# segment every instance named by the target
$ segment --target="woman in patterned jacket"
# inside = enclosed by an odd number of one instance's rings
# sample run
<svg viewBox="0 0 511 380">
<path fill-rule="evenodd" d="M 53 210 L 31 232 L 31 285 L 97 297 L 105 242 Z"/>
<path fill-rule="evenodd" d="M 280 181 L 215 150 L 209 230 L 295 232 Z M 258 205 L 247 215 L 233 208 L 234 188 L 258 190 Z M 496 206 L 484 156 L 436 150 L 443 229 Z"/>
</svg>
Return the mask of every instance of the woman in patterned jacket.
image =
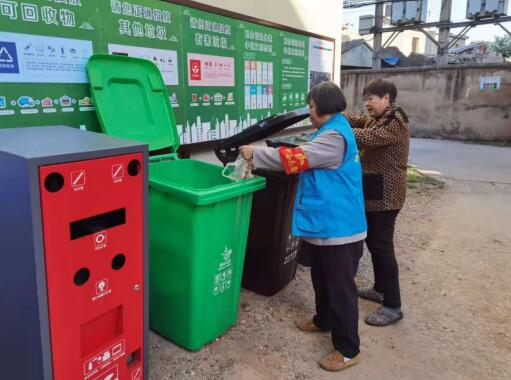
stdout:
<svg viewBox="0 0 511 380">
<path fill-rule="evenodd" d="M 345 115 L 352 127 L 360 152 L 363 171 L 363 183 L 367 223 L 368 227 L 366 244 L 371 254 L 374 272 L 374 287 L 358 289 L 359 297 L 382 304 L 378 310 L 366 318 L 366 323 L 375 326 L 386 326 L 394 323 L 403 318 L 401 307 L 398 267 L 394 252 L 394 230 L 396 218 L 405 201 L 410 132 L 406 114 L 396 103 L 397 91 L 396 86 L 388 80 L 379 79 L 369 83 L 363 90 L 365 105 L 369 116 L 360 116 L 347 113 Z"/>
</svg>

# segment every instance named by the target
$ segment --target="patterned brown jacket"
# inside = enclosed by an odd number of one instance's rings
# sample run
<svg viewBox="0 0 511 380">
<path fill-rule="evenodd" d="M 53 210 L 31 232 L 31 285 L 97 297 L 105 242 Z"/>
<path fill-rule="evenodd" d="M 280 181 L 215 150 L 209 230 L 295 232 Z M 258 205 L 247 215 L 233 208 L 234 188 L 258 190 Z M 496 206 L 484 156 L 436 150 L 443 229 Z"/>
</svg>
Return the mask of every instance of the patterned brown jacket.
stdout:
<svg viewBox="0 0 511 380">
<path fill-rule="evenodd" d="M 377 118 L 347 113 L 344 114 L 352 126 L 360 153 L 363 172 L 363 183 L 366 211 L 400 210 L 404 204 L 406 196 L 406 184 L 410 134 L 407 116 L 401 108 L 394 104 L 387 109 L 383 115 Z"/>
</svg>

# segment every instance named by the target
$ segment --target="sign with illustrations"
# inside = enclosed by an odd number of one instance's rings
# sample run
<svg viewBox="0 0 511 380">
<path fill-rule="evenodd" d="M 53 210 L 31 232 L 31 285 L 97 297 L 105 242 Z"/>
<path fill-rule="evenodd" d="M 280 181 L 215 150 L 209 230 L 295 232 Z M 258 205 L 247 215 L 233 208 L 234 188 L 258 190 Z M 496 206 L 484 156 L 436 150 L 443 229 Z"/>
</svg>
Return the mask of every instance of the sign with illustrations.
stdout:
<svg viewBox="0 0 511 380">
<path fill-rule="evenodd" d="M 65 125 L 93 131 L 100 130 L 91 98 L 86 70 L 87 60 L 94 54 L 115 54 L 146 59 L 157 65 L 167 86 L 170 102 L 176 115 L 177 126 L 181 144 L 190 144 L 221 139 L 232 135 L 269 116 L 305 106 L 305 98 L 310 86 L 320 81 L 333 79 L 334 41 L 295 33 L 163 1 L 153 0 L 0 0 L 0 128 L 53 125 Z M 133 100 L 119 97 L 118 102 L 128 103 Z"/>
</svg>

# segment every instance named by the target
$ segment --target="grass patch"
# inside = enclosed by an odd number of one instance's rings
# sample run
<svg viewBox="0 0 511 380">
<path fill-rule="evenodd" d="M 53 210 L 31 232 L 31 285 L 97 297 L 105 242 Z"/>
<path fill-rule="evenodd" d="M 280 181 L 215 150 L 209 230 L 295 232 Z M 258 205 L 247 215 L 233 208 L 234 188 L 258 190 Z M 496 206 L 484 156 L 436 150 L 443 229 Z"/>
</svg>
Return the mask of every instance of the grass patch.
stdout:
<svg viewBox="0 0 511 380">
<path fill-rule="evenodd" d="M 445 184 L 441 181 L 429 176 L 423 174 L 416 169 L 416 167 L 409 165 L 407 169 L 407 187 L 410 189 L 425 190 L 429 190 L 442 189 Z"/>
</svg>

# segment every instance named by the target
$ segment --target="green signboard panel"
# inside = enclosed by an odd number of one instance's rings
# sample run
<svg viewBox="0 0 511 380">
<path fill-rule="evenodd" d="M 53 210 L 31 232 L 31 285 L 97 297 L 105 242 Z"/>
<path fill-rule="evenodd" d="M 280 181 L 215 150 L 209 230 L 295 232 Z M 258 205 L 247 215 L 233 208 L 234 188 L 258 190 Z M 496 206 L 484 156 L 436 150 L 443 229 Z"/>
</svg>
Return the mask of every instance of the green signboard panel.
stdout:
<svg viewBox="0 0 511 380">
<path fill-rule="evenodd" d="M 280 81 L 280 108 L 282 112 L 290 111 L 294 109 L 302 107 L 306 105 L 305 99 L 308 89 L 308 38 L 303 36 L 282 31 L 279 35 L 279 45 L 280 49 L 279 54 L 281 64 Z"/>
<path fill-rule="evenodd" d="M 277 103 L 278 99 L 276 92 L 278 85 L 279 62 L 278 55 L 278 31 L 261 25 L 247 22 L 238 22 L 238 58 L 236 62 L 236 72 L 238 95 L 240 105 L 241 125 L 242 130 L 260 120 L 279 112 Z"/>
<path fill-rule="evenodd" d="M 311 85 L 321 80 L 331 79 L 333 67 L 333 41 L 315 38 L 158 0 L 0 0 L 0 128 L 61 124 L 94 131 L 100 130 L 91 99 L 85 65 L 91 54 L 119 54 L 151 60 L 159 67 L 169 91 L 170 101 L 175 112 L 181 145 L 216 140 L 236 134 L 254 123 L 271 115 L 305 106 L 305 95 Z M 127 103 L 131 99 L 118 99 Z"/>
<path fill-rule="evenodd" d="M 182 57 L 183 72 L 185 73 L 184 88 L 184 101 L 186 105 L 186 116 L 183 121 L 183 130 L 184 136 L 181 140 L 185 143 L 210 141 L 226 137 L 236 132 L 239 116 L 239 100 L 236 95 L 235 61 L 237 57 L 236 34 L 236 20 L 190 8 L 183 8 L 181 16 L 183 43 L 187 48 Z"/>
<path fill-rule="evenodd" d="M 181 6 L 156 0 L 132 0 L 128 1 L 112 0 L 109 1 L 99 1 L 98 8 L 101 19 L 101 51 L 110 54 L 114 54 L 146 59 L 154 63 L 159 67 L 168 90 L 171 103 L 178 121 L 184 117 L 183 96 L 183 72 L 180 60 L 183 53 L 181 40 Z"/>
<path fill-rule="evenodd" d="M 0 1 L 0 127 L 18 127 L 38 125 L 62 124 L 76 126 L 91 126 L 94 130 L 97 125 L 94 109 L 91 104 L 88 82 L 85 70 L 86 63 L 91 54 L 99 49 L 99 22 L 95 2 L 74 0 L 62 1 L 34 0 L 30 1 Z"/>
</svg>

